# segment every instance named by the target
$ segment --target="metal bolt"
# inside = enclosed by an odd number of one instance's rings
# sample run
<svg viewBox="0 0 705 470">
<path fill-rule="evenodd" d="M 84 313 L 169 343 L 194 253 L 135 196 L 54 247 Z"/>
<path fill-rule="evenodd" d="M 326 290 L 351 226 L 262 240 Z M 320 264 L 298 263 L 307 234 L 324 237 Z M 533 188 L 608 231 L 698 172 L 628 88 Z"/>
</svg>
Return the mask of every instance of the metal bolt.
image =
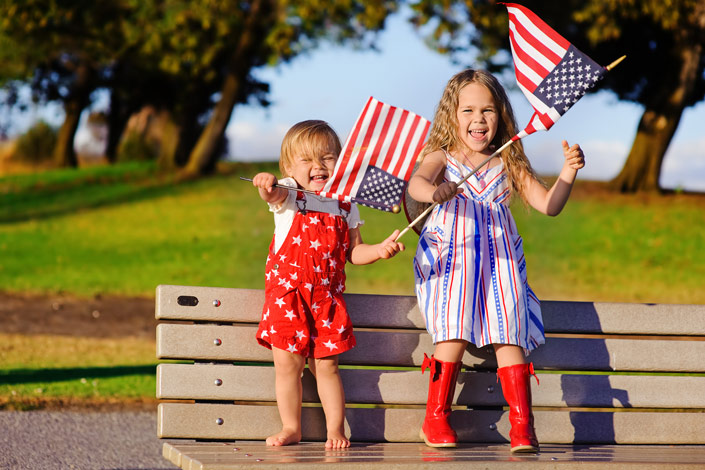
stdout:
<svg viewBox="0 0 705 470">
<path fill-rule="evenodd" d="M 223 383 L 222 379 L 218 378 L 216 380 L 215 378 L 214 384 L 217 386 L 221 386 Z"/>
<path fill-rule="evenodd" d="M 214 300 L 213 301 L 213 306 L 215 307 L 219 307 L 221 304 L 220 300 L 216 299 Z"/>
<path fill-rule="evenodd" d="M 213 342 L 215 346 L 220 346 L 222 344 L 222 340 L 218 338 L 216 338 Z"/>
<path fill-rule="evenodd" d="M 497 429 L 497 428 L 496 424 L 493 423 L 489 425 L 489 429 L 493 431 Z"/>
<path fill-rule="evenodd" d="M 225 421 L 221 418 L 217 418 L 216 420 L 216 424 L 218 425 L 222 425 L 224 422 Z"/>
<path fill-rule="evenodd" d="M 487 387 L 487 392 L 489 393 L 493 393 L 494 391 L 494 387 L 495 386 L 491 385 Z"/>
</svg>

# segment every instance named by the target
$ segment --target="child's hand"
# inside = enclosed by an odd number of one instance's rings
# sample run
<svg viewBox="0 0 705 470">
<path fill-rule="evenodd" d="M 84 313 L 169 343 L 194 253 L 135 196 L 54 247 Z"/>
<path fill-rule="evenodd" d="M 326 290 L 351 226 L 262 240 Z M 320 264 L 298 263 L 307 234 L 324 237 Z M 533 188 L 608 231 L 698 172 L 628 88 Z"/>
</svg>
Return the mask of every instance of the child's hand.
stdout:
<svg viewBox="0 0 705 470">
<path fill-rule="evenodd" d="M 276 177 L 272 174 L 264 172 L 256 174 L 252 181 L 254 186 L 261 189 L 266 191 L 267 193 L 271 193 L 278 181 Z"/>
<path fill-rule="evenodd" d="M 399 243 L 394 240 L 398 237 L 400 230 L 395 230 L 389 237 L 379 244 L 377 246 L 377 252 L 378 256 L 382 259 L 388 259 L 394 257 L 398 252 L 404 251 L 405 247 L 402 243 Z"/>
<path fill-rule="evenodd" d="M 563 140 L 562 145 L 566 163 L 569 167 L 575 170 L 579 170 L 585 166 L 585 161 L 583 152 L 579 145 L 575 144 L 569 147 L 567 140 Z"/>
<path fill-rule="evenodd" d="M 457 183 L 451 182 L 445 182 L 437 187 L 432 196 L 433 201 L 439 204 L 449 200 L 456 196 L 458 194 L 462 193 L 463 189 L 458 189 Z"/>
</svg>

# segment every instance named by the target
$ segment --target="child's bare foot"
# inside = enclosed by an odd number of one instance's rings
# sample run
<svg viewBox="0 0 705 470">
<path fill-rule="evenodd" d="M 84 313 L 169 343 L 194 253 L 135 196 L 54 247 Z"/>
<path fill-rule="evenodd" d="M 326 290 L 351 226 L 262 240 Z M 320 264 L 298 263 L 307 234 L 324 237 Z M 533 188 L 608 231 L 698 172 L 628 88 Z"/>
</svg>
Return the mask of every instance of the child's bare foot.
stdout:
<svg viewBox="0 0 705 470">
<path fill-rule="evenodd" d="M 325 446 L 326 449 L 339 449 L 346 448 L 350 447 L 350 442 L 345 436 L 344 432 L 336 431 L 338 432 L 328 432 L 327 440 Z"/>
<path fill-rule="evenodd" d="M 288 429 L 282 429 L 280 432 L 271 436 L 267 437 L 266 441 L 266 445 L 271 446 L 282 446 L 294 444 L 298 443 L 301 439 L 301 433 L 302 432 Z"/>
</svg>

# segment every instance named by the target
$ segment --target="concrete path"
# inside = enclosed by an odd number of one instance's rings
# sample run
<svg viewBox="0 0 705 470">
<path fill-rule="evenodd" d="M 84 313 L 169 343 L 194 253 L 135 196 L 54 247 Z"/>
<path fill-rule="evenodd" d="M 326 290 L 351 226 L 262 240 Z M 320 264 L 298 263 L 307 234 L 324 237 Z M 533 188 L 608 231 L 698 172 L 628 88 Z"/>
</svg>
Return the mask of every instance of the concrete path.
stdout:
<svg viewBox="0 0 705 470">
<path fill-rule="evenodd" d="M 44 470 L 65 469 L 88 470 L 121 470 L 136 469 L 169 470 L 178 468 L 162 457 L 162 443 L 156 436 L 156 412 L 126 412 L 28 411 L 22 412 L 0 411 L 0 470 L 40 469 Z"/>
</svg>

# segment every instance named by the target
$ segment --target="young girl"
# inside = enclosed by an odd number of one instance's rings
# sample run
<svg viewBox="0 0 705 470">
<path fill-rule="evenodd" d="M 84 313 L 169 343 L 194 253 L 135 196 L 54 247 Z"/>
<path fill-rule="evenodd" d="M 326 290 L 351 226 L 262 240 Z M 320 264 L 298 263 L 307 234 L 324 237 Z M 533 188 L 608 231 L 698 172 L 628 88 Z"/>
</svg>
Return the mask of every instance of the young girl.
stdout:
<svg viewBox="0 0 705 470">
<path fill-rule="evenodd" d="M 545 341 L 539 302 L 528 285 L 522 243 L 509 208 L 510 197 L 515 193 L 538 211 L 551 216 L 559 214 L 568 198 L 578 170 L 584 166 L 584 156 L 579 146 L 562 143 L 565 160 L 557 181 L 549 190 L 537 178 L 519 142 L 515 142 L 460 186 L 456 183 L 491 155 L 494 150 L 512 138 L 517 132 L 514 115 L 505 91 L 496 79 L 486 71 L 468 69 L 455 75 L 447 84 L 436 112 L 430 137 L 422 154 L 423 159 L 409 183 L 409 194 L 417 201 L 439 203 L 429 216 L 421 232 L 414 263 L 417 298 L 436 348 L 431 359 L 425 358 L 422 372 L 430 366 L 431 373 L 426 413 L 421 434 L 427 445 L 435 447 L 455 447 L 458 438 L 447 422 L 462 356 L 468 344 L 494 346 L 504 396 L 509 405 L 511 452 L 536 452 L 538 448 L 531 408 L 530 376 L 534 375 L 532 364 L 525 363 L 525 355 Z"/>
<path fill-rule="evenodd" d="M 277 184 L 313 191 L 321 190 L 332 174 L 341 146 L 337 134 L 324 121 L 312 120 L 295 124 L 285 136 L 281 148 L 280 169 L 285 178 L 279 181 L 271 173 L 259 173 L 252 179 L 261 197 L 274 213 L 275 231 L 265 269 L 265 304 L 257 335 L 258 342 L 272 350 L 276 377 L 275 392 L 282 425 L 282 431 L 267 438 L 267 445 L 280 446 L 299 442 L 301 437 L 302 374 L 307 357 L 310 369 L 316 378 L 318 392 L 326 419 L 327 433 L 326 448 L 342 448 L 351 445 L 344 432 L 344 393 L 338 369 L 338 355 L 354 347 L 356 343 L 342 294 L 345 288 L 345 259 L 354 264 L 366 264 L 393 257 L 405 246 L 394 241 L 399 231 L 377 245 L 364 244 L 358 227 L 362 224 L 357 206 L 293 190 L 273 186 Z"/>
</svg>

